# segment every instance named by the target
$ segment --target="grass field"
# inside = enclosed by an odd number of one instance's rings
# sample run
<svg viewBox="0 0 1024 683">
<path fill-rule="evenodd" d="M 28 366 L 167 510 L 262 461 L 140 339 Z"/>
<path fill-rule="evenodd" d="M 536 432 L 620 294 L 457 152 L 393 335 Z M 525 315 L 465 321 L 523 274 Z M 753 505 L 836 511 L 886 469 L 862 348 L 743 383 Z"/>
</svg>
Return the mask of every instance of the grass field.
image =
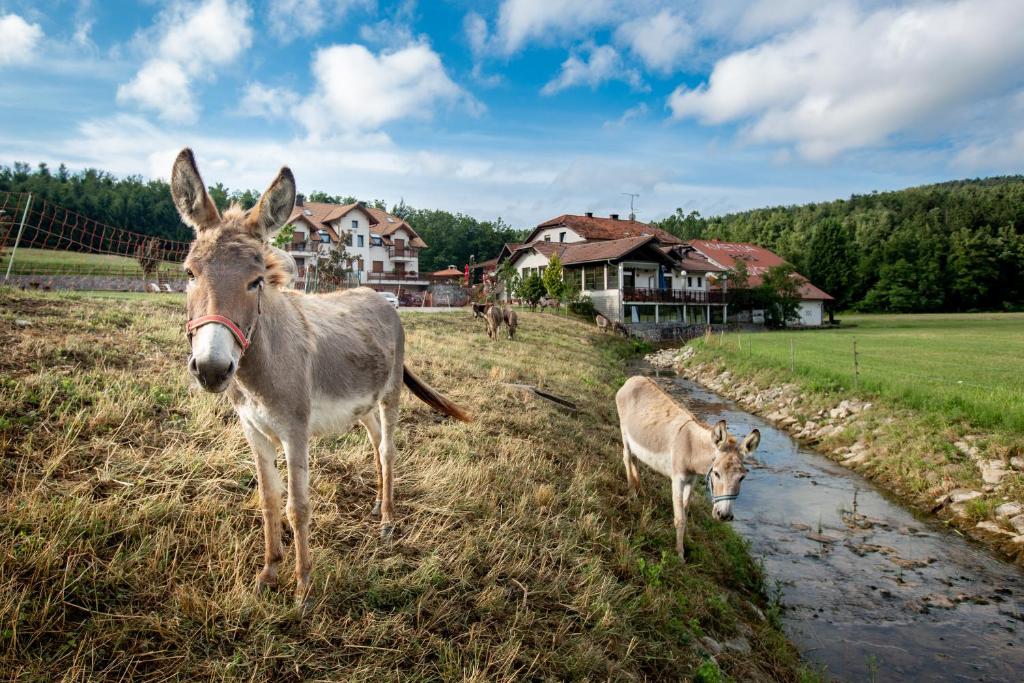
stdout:
<svg viewBox="0 0 1024 683">
<path fill-rule="evenodd" d="M 964 420 L 976 427 L 1024 431 L 1024 314 L 851 315 L 842 317 L 842 329 L 733 335 L 713 338 L 708 349 L 739 369 L 770 366 L 784 376 L 794 376 L 814 389 L 854 389 L 853 341 L 857 344 L 860 391 L 892 400 L 905 406 L 955 420 Z"/>
<path fill-rule="evenodd" d="M 111 255 L 28 248 L 19 248 L 14 253 L 14 264 L 11 274 L 75 274 L 104 275 L 108 274 L 127 275 L 141 274 L 141 270 L 137 261 L 133 258 Z M 160 265 L 160 270 L 176 277 L 181 277 L 181 264 L 165 262 Z M 0 274 L 5 274 L 13 251 L 8 245 L 0 256 Z"/>
<path fill-rule="evenodd" d="M 396 494 L 398 530 L 394 539 L 383 542 L 369 513 L 376 478 L 363 432 L 314 442 L 311 454 L 314 574 L 313 612 L 303 621 L 295 613 L 289 581 L 268 596 L 254 592 L 254 577 L 262 563 L 262 533 L 251 457 L 227 400 L 195 391 L 187 380 L 181 299 L 104 299 L 83 295 L 27 294 L 0 288 L 0 446 L 0 671 L 23 680 L 474 680 L 794 680 L 807 676 L 778 628 L 777 610 L 764 599 L 760 570 L 729 526 L 711 521 L 702 500 L 692 507 L 686 566 L 674 556 L 668 485 L 646 475 L 647 492 L 638 499 L 627 498 L 613 398 L 631 349 L 624 342 L 567 319 L 524 312 L 516 341 L 491 342 L 470 314 L 407 315 L 408 363 L 424 378 L 476 414 L 473 424 L 452 423 L 406 395 L 397 438 Z M 505 386 L 507 382 L 537 384 L 578 403 L 579 413 L 566 415 L 545 402 L 530 402 Z M 710 658 L 699 643 L 705 634 L 720 641 L 745 636 L 753 651 Z M 288 553 L 281 574 L 290 577 Z"/>
</svg>

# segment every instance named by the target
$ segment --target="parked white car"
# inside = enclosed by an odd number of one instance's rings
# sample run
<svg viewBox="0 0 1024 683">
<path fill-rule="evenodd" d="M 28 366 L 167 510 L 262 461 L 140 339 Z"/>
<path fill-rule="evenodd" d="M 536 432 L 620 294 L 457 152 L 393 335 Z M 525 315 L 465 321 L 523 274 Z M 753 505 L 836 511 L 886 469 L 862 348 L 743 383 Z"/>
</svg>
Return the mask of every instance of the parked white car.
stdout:
<svg viewBox="0 0 1024 683">
<path fill-rule="evenodd" d="M 399 300 L 396 294 L 389 292 L 380 292 L 381 296 L 383 296 L 396 310 L 399 306 Z"/>
</svg>

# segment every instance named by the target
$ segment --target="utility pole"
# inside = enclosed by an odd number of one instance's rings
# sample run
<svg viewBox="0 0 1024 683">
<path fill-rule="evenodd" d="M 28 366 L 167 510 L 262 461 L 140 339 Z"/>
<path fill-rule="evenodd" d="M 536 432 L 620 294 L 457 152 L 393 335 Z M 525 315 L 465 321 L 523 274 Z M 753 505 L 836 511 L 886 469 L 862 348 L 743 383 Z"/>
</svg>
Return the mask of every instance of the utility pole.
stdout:
<svg viewBox="0 0 1024 683">
<path fill-rule="evenodd" d="M 639 198 L 640 195 L 637 193 L 632 193 L 624 192 L 620 194 L 630 197 L 630 207 L 629 220 L 634 222 L 635 218 L 634 203 L 634 199 Z"/>
</svg>

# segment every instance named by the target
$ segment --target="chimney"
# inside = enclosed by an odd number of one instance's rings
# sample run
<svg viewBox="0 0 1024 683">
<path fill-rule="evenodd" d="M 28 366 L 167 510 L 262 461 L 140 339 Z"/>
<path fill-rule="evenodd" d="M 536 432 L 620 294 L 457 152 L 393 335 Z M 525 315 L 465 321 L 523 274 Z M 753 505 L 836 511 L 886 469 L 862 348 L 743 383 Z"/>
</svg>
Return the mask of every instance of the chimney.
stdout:
<svg viewBox="0 0 1024 683">
<path fill-rule="evenodd" d="M 297 194 L 295 198 L 295 205 L 299 207 L 304 206 L 304 202 L 305 198 L 303 194 Z"/>
<path fill-rule="evenodd" d="M 585 216 L 588 218 L 593 218 L 593 212 L 591 211 L 589 211 L 585 213 Z"/>
<path fill-rule="evenodd" d="M 619 214 L 615 213 L 614 214 L 610 214 L 610 218 L 613 220 L 619 220 Z"/>
</svg>

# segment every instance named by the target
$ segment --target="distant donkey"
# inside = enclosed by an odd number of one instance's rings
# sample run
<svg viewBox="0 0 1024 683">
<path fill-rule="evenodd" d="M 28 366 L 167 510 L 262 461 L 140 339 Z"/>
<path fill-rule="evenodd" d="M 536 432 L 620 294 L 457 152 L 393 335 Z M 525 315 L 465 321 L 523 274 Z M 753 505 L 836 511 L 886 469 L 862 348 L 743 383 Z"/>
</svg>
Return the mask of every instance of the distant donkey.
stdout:
<svg viewBox="0 0 1024 683">
<path fill-rule="evenodd" d="M 308 446 L 311 436 L 344 433 L 358 421 L 367 430 L 377 472 L 377 493 L 372 512 L 381 516 L 382 534 L 391 533 L 394 517 L 393 486 L 394 439 L 402 383 L 435 410 L 466 422 L 472 419 L 460 408 L 419 379 L 404 364 L 404 331 L 397 311 L 372 289 L 360 288 L 330 294 L 307 295 L 281 287 L 290 279 L 277 253 L 267 245 L 267 236 L 287 221 L 294 204 L 296 188 L 292 172 L 284 167 L 254 207 L 247 212 L 234 205 L 220 215 L 198 172 L 192 152 L 184 148 L 174 163 L 171 180 L 172 198 L 184 222 L 196 229 L 196 236 L 184 264 L 188 276 L 186 332 L 192 349 L 187 368 L 206 391 L 227 393 L 255 456 L 265 535 L 265 563 L 256 581 L 260 589 L 275 584 L 283 555 L 280 512 L 282 485 L 275 463 L 277 448 L 283 447 L 288 468 L 287 517 L 294 533 L 296 592 L 299 603 L 306 605 L 312 566 L 309 543 L 310 520 Z"/>
<path fill-rule="evenodd" d="M 518 317 L 516 312 L 508 306 L 503 309 L 503 318 L 507 328 L 507 332 L 509 340 L 513 340 L 518 326 Z"/>
<path fill-rule="evenodd" d="M 743 459 L 756 449 L 760 441 L 760 433 L 756 428 L 740 443 L 728 433 L 726 422 L 722 420 L 712 427 L 697 419 L 690 411 L 678 404 L 649 377 L 633 376 L 615 394 L 623 443 L 623 459 L 630 491 L 636 494 L 640 485 L 638 459 L 670 480 L 676 531 L 676 549 L 680 559 L 684 559 L 684 541 L 689 500 L 694 485 L 701 475 L 705 476 L 708 496 L 714 518 L 725 521 L 733 519 L 732 503 L 739 495 L 741 483 L 746 473 Z"/>
<path fill-rule="evenodd" d="M 486 309 L 484 316 L 488 337 L 497 340 L 501 326 L 504 320 L 503 310 L 496 305 L 490 304 Z"/>
</svg>

